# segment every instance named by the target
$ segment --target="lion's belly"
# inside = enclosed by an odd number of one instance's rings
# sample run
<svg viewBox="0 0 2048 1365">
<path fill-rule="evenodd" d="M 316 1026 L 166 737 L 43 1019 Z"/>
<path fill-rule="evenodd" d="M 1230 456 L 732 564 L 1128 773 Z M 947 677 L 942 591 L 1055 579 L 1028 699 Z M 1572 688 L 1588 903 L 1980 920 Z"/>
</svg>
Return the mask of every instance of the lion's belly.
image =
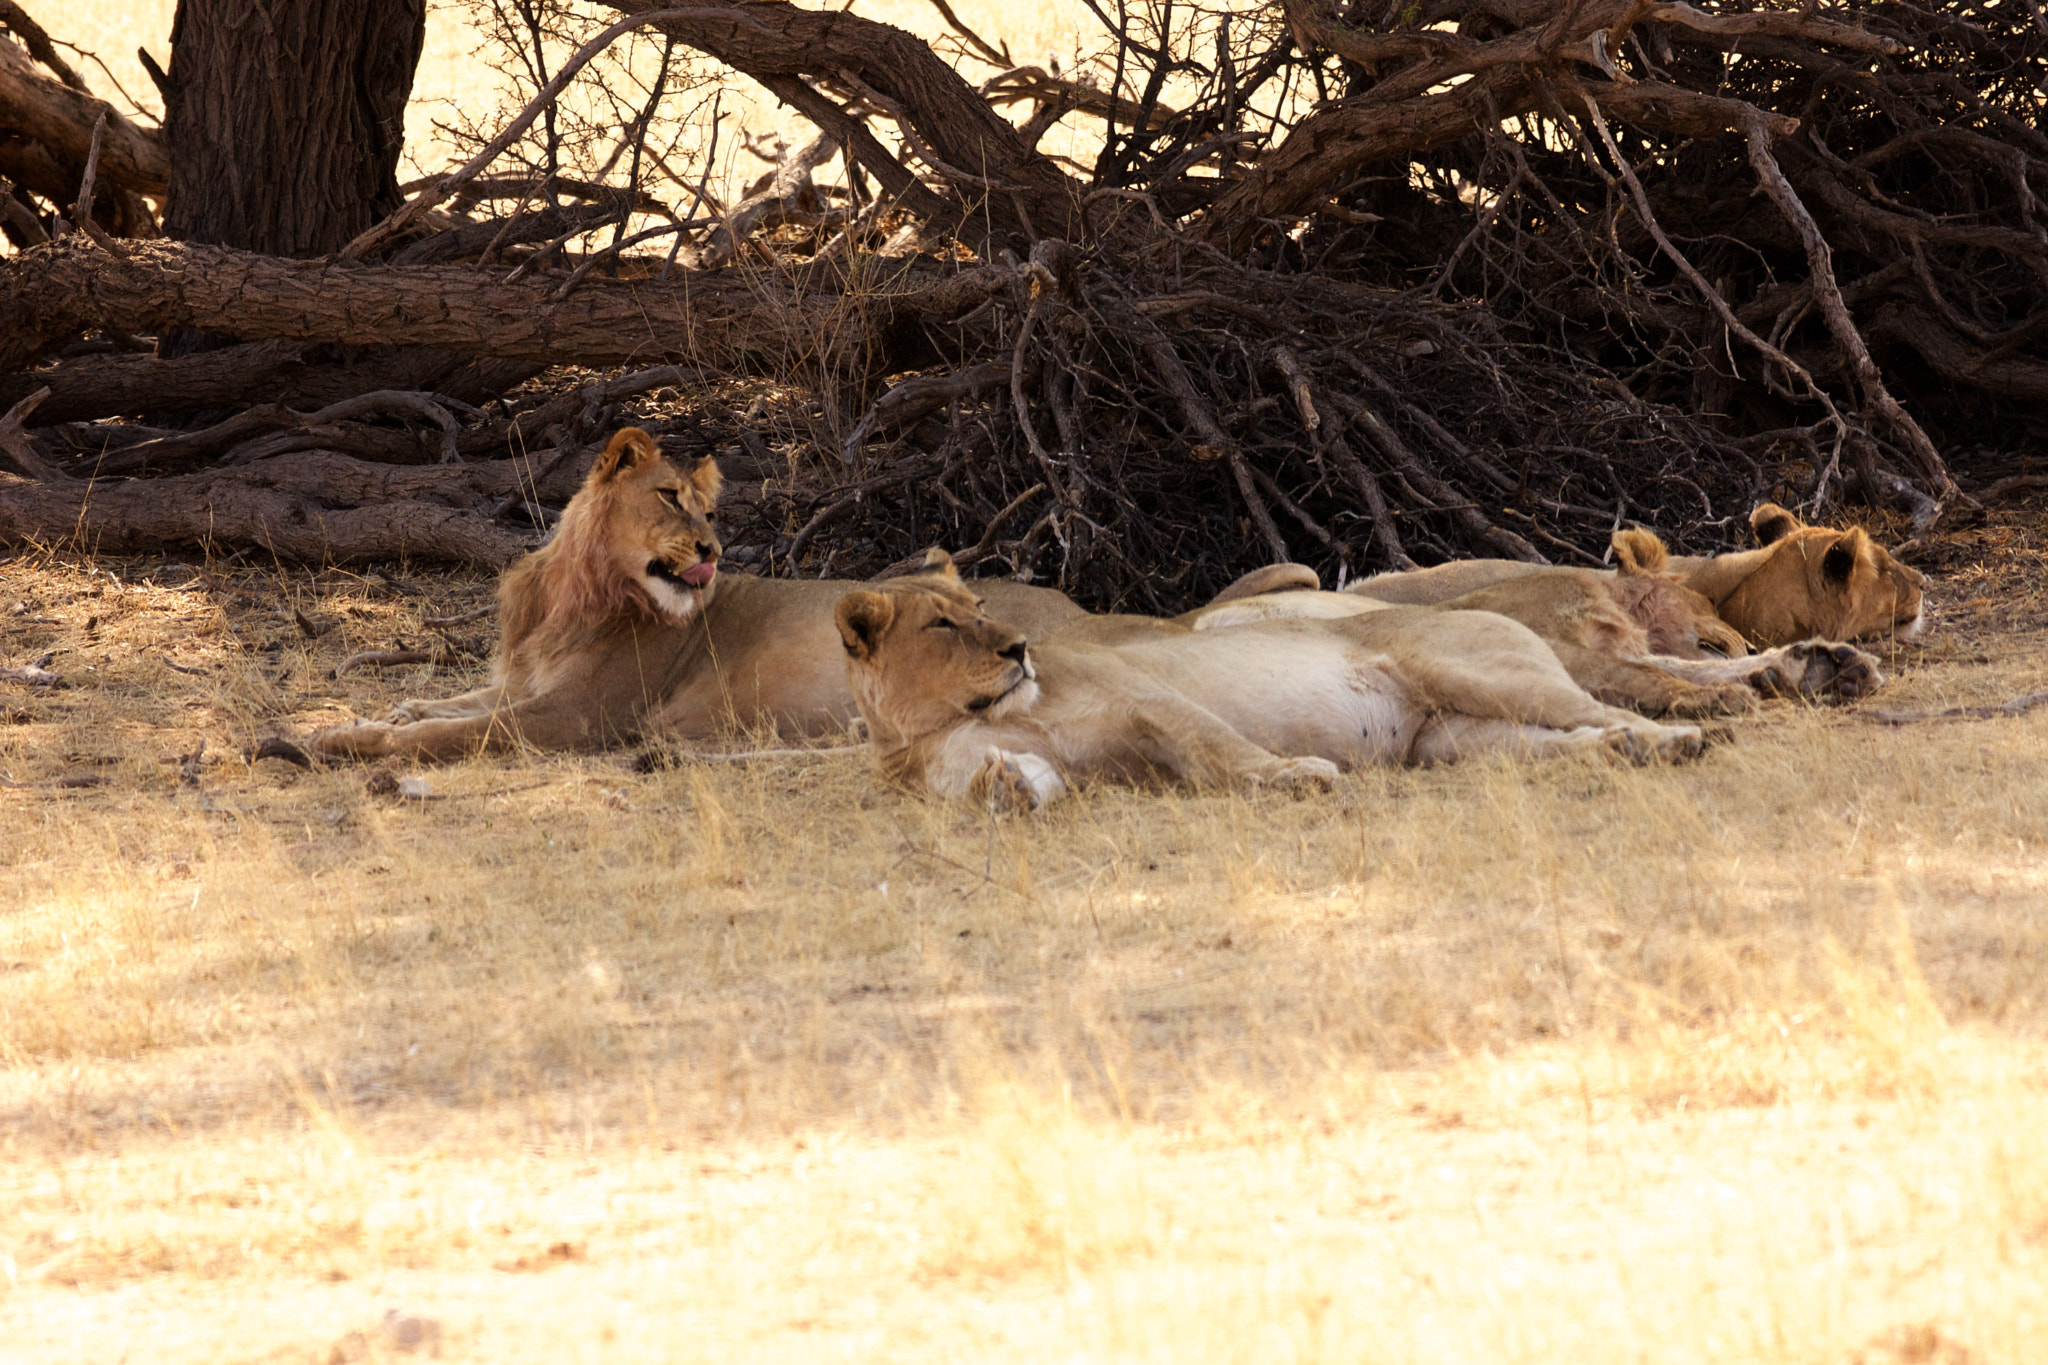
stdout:
<svg viewBox="0 0 2048 1365">
<path fill-rule="evenodd" d="M 1123 651 L 1126 657 L 1270 752 L 1287 757 L 1318 756 L 1347 768 L 1405 762 L 1426 718 L 1391 660 L 1315 629 L 1243 627 L 1197 634 L 1151 648 L 1136 646 Z"/>
</svg>

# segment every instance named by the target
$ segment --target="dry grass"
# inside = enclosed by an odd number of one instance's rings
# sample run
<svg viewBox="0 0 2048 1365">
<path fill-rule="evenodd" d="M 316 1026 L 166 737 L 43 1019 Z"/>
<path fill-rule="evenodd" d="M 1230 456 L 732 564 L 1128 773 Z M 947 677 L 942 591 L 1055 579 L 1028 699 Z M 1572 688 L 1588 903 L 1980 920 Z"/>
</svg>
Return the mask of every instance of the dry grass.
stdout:
<svg viewBox="0 0 2048 1365">
<path fill-rule="evenodd" d="M 2048 1337 L 2048 1094 L 2043 1094 L 2048 718 L 1884 728 L 1853 712 L 1775 709 L 1694 768 L 1631 770 L 1594 763 L 1362 774 L 1319 801 L 1095 791 L 1042 821 L 1000 822 L 878 791 L 856 758 L 696 763 L 636 776 L 615 757 L 484 760 L 426 773 L 435 800 L 372 796 L 363 772 L 241 760 L 253 740 L 467 683 L 463 673 L 326 676 L 348 651 L 431 636 L 418 617 L 483 600 L 476 579 L 380 579 L 31 556 L 0 562 L 0 663 L 56 651 L 69 690 L 1 694 L 0 1012 L 0 1336 L 15 1360 L 349 1360 L 399 1353 L 386 1310 L 432 1319 L 443 1359 L 954 1358 L 1773 1361 L 2038 1361 Z M 1893 707 L 1981 701 L 2048 686 L 2040 516 L 2015 514 L 1953 546 L 1936 634 L 1894 653 Z"/>
</svg>

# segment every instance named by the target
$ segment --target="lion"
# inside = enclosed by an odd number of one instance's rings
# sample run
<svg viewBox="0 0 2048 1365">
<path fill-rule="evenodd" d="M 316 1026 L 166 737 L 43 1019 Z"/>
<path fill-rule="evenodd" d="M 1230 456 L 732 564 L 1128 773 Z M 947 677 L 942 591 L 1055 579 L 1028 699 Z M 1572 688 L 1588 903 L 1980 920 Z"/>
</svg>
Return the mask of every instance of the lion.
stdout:
<svg viewBox="0 0 2048 1365">
<path fill-rule="evenodd" d="M 1655 717 L 1704 717 L 1752 710 L 1760 696 L 1854 699 L 1871 693 L 1885 680 L 1875 657 L 1847 645 L 1803 641 L 1750 656 L 1742 638 L 1720 620 L 1708 599 L 1668 576 L 1666 547 L 1650 531 L 1622 530 L 1612 538 L 1620 571 L 1612 575 L 1568 568 L 1508 579 L 1421 610 L 1493 612 L 1519 621 L 1548 643 L 1576 682 L 1602 701 Z M 1052 641 L 1083 640 L 1111 644 L 1179 630 L 1217 629 L 1284 618 L 1331 620 L 1389 608 L 1383 601 L 1350 593 L 1269 590 L 1269 595 L 1217 602 L 1167 621 L 1147 625 L 1148 618 L 1088 617 L 1069 624 Z M 1301 581 L 1274 575 L 1275 588 Z M 1313 571 L 1294 566 L 1314 582 Z"/>
<path fill-rule="evenodd" d="M 1664 724 L 1599 701 L 1572 681 L 1549 646 L 1523 625 L 1490 612 L 1390 609 L 1325 620 L 1267 620 L 1224 628 L 1137 635 L 1120 643 L 1054 642 L 1033 651 L 1028 632 L 993 618 L 940 551 L 931 553 L 926 573 L 846 594 L 836 612 L 850 680 L 883 775 L 944 798 L 983 793 L 1001 803 L 1039 809 L 1078 779 L 1171 780 L 1199 787 L 1326 786 L 1342 770 L 1373 764 L 1435 763 L 1493 751 L 1532 757 L 1586 750 L 1612 750 L 1639 761 L 1693 759 L 1707 739 L 1699 726 Z"/>
<path fill-rule="evenodd" d="M 1757 549 L 1707 557 L 1672 557 L 1668 569 L 1684 586 L 1704 596 L 1727 625 L 1758 646 L 1778 646 L 1814 639 L 1845 641 L 1911 637 L 1923 629 L 1925 576 L 1898 561 L 1859 527 L 1844 531 L 1804 525 L 1792 512 L 1771 502 L 1756 506 L 1749 521 L 1760 543 Z M 1560 572 L 1556 567 L 1504 560 L 1468 560 L 1417 570 L 1377 575 L 1349 585 L 1344 591 L 1403 606 L 1445 603 L 1514 579 Z"/>
<path fill-rule="evenodd" d="M 489 685 L 446 701 L 403 701 L 386 720 L 327 729 L 312 738 L 312 749 L 327 757 L 449 759 L 478 751 L 521 744 L 552 750 L 588 749 L 629 741 L 655 730 L 695 739 L 759 727 L 812 737 L 841 729 L 858 714 L 839 655 L 834 605 L 855 583 L 818 580 L 773 580 L 722 572 L 714 515 L 721 477 L 710 458 L 683 469 L 664 457 L 647 431 L 626 427 L 611 439 L 565 510 L 553 539 L 509 569 L 499 587 L 501 639 Z M 1038 633 L 1086 613 L 1057 591 L 996 579 L 983 586 L 996 608 Z"/>
</svg>

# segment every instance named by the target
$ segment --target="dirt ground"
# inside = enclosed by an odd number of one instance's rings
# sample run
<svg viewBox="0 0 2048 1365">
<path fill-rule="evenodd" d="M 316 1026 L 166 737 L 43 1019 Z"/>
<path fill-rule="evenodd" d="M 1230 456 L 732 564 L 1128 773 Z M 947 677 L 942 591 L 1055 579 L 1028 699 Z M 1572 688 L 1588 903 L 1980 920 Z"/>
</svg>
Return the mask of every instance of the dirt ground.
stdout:
<svg viewBox="0 0 2048 1365">
<path fill-rule="evenodd" d="M 680 760 L 640 773 L 629 755 L 493 757 L 437 769 L 299 768 L 254 746 L 482 679 L 492 620 L 430 625 L 488 602 L 488 581 L 395 568 L 385 574 L 25 553 L 0 561 L 0 668 L 43 663 L 65 686 L 0 682 L 0 1330 L 9 1361 L 906 1359 L 2028 1362 L 2048 1359 L 2048 712 L 1886 724 L 1880 714 L 1992 704 L 2048 688 L 2048 514 L 2006 505 L 1921 558 L 1937 581 L 1928 633 L 1883 647 L 1892 685 L 1857 708 L 1770 707 L 1694 766 L 1634 769 L 1594 760 L 1355 774 L 1318 799 L 1091 791 L 1041 819 L 996 820 L 878 788 L 860 755 Z M 358 651 L 404 649 L 440 662 L 333 671 Z"/>
</svg>

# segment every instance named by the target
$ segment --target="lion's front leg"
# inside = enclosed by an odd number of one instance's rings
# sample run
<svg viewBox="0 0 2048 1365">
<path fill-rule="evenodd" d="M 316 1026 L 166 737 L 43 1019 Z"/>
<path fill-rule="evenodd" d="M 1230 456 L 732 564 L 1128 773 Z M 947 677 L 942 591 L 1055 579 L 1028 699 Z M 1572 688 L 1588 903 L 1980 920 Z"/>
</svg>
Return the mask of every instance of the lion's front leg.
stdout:
<svg viewBox="0 0 2048 1365">
<path fill-rule="evenodd" d="M 923 785 L 933 795 L 946 799 L 973 797 L 987 801 L 997 809 L 1035 811 L 1066 793 L 1066 782 L 1054 763 L 1043 755 L 998 744 L 989 730 L 971 725 L 952 732 L 922 762 Z"/>
<path fill-rule="evenodd" d="M 998 810 L 1035 812 L 1067 792 L 1067 787 L 1055 766 L 1042 756 L 1028 752 L 1013 752 L 991 747 L 970 785 L 970 790 Z"/>
<path fill-rule="evenodd" d="M 312 737 L 309 747 L 317 754 L 330 759 L 363 760 L 398 756 L 440 761 L 457 758 L 511 741 L 513 736 L 498 717 L 485 715 L 455 719 L 410 721 L 366 721 L 321 731 Z"/>
<path fill-rule="evenodd" d="M 586 699 L 547 695 L 503 706 L 484 714 L 445 719 L 429 719 L 404 723 L 366 722 L 325 730 L 311 740 L 313 751 L 327 757 L 357 759 L 396 756 L 443 762 L 484 751 L 528 746 L 544 750 L 583 750 L 630 736 L 637 718 L 630 715 L 610 715 Z"/>
<path fill-rule="evenodd" d="M 1818 641 L 1776 647 L 1740 659 L 1691 661 L 1656 657 L 1649 661 L 1657 668 L 1695 682 L 1740 683 L 1765 696 L 1792 697 L 1825 700 L 1856 700 L 1876 692 L 1886 681 L 1877 657 L 1850 644 Z"/>
<path fill-rule="evenodd" d="M 395 704 L 387 718 L 391 723 L 400 724 L 429 720 L 465 719 L 488 714 L 505 704 L 504 687 L 498 683 L 442 700 L 408 699 Z"/>
</svg>

